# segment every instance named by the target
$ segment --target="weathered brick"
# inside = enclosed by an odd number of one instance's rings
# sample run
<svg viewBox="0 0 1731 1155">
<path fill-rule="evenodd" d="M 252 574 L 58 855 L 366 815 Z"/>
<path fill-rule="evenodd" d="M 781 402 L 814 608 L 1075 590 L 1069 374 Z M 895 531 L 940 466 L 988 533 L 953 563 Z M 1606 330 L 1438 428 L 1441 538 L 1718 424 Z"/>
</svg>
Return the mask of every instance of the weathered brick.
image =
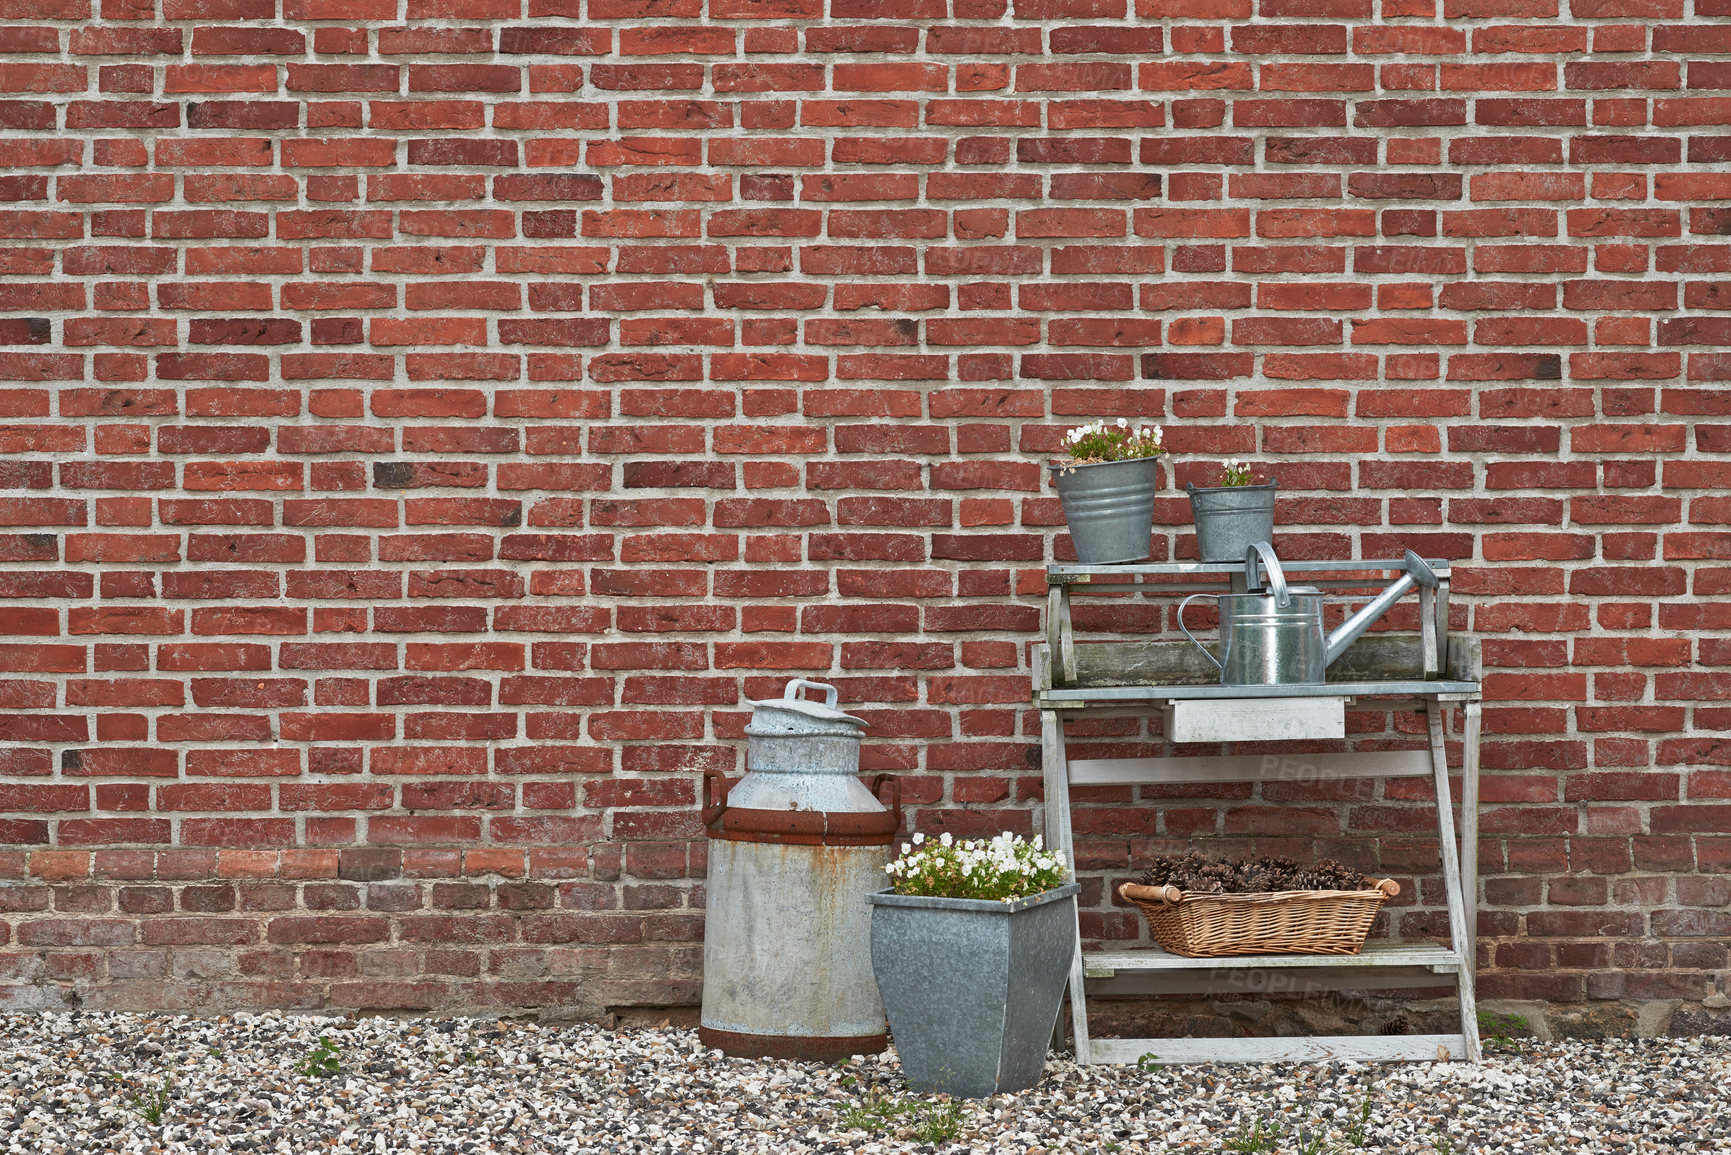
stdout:
<svg viewBox="0 0 1731 1155">
<path fill-rule="evenodd" d="M 21 877 L 125 879 L 111 908 L 101 886 L 19 909 L 18 946 L 55 957 L 49 983 L 94 982 L 77 946 L 112 946 L 111 976 L 159 977 L 139 942 L 215 951 L 296 983 L 327 1007 L 455 1008 L 458 996 L 501 1007 L 577 1001 L 579 986 L 507 978 L 573 943 L 640 999 L 675 1002 L 695 991 L 696 771 L 739 772 L 744 703 L 798 675 L 835 680 L 872 725 L 866 765 L 900 772 L 915 826 L 1026 828 L 1040 788 L 1023 696 L 1045 592 L 1038 570 L 1072 549 L 1042 465 L 1070 425 L 1103 415 L 1165 426 L 1164 485 L 1207 481 L 1221 458 L 1246 457 L 1282 483 L 1276 544 L 1293 557 L 1425 553 L 1455 559 L 1453 622 L 1480 635 L 1486 668 L 1486 898 L 1481 997 L 1697 997 L 1679 969 L 1723 966 L 1720 956 L 1604 951 L 1594 935 L 1654 933 L 1709 947 L 1722 895 L 1690 873 L 1724 868 L 1725 698 L 1731 399 L 1723 277 L 1731 265 L 1721 0 L 1695 13 L 1670 0 L 1459 0 L 1378 11 L 1366 0 L 1138 1 L 1048 0 L 874 9 L 858 0 L 684 3 L 654 14 L 631 0 L 433 3 L 172 0 L 100 14 L 54 3 L 13 34 L 0 119 L 0 352 L 3 544 L 0 794 Z M 1082 824 L 1179 839 L 1223 829 L 1275 839 L 1294 819 L 1329 841 L 1280 848 L 1329 854 L 1342 821 L 1382 829 L 1385 868 L 1419 870 L 1426 783 L 1414 779 L 1348 811 L 1248 791 L 1141 810 L 1125 794 L 1089 799 Z M 1135 936 L 1099 879 L 1154 844 L 1086 849 L 1087 931 Z M 1156 509 L 1156 558 L 1189 557 L 1188 503 L 1168 489 Z M 1085 628 L 1153 633 L 1172 624 L 1155 606 L 1077 608 Z M 1117 729 L 1086 738 L 1136 757 L 1158 742 Z M 1423 888 L 1400 933 L 1435 930 L 1435 899 Z M 1414 737 L 1367 714 L 1355 742 Z"/>
</svg>

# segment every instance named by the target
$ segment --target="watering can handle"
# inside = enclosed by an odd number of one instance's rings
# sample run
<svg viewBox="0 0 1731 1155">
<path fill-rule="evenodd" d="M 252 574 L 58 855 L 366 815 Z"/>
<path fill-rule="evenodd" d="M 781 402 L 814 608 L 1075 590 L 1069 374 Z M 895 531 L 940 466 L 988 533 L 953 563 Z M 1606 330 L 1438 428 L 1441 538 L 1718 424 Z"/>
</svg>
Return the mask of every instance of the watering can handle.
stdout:
<svg viewBox="0 0 1731 1155">
<path fill-rule="evenodd" d="M 1188 604 L 1197 598 L 1215 598 L 1217 602 L 1220 595 L 1204 593 L 1197 593 L 1184 598 L 1179 607 L 1177 615 L 1177 620 L 1181 630 L 1185 635 L 1204 655 L 1213 664 L 1224 674 L 1223 664 L 1192 635 L 1184 623 L 1184 611 Z"/>
<path fill-rule="evenodd" d="M 1266 542 L 1255 542 L 1247 548 L 1245 567 L 1247 590 L 1259 588 L 1260 584 L 1256 579 L 1259 559 L 1266 574 L 1271 592 L 1274 596 L 1277 607 L 1284 609 L 1290 605 L 1290 596 L 1280 565 L 1271 545 Z"/>
<path fill-rule="evenodd" d="M 835 709 L 838 701 L 838 691 L 835 686 L 828 684 L 805 679 L 794 679 L 789 682 L 784 691 L 784 699 L 798 699 L 806 689 L 818 689 L 824 693 L 824 706 Z"/>
</svg>

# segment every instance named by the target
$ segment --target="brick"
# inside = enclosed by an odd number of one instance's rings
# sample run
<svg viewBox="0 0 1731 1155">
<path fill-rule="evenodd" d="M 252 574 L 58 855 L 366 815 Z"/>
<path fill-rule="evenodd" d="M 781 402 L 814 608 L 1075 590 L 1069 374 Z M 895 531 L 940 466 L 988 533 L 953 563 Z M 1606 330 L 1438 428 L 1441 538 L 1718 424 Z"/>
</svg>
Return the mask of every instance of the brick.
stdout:
<svg viewBox="0 0 1731 1155">
<path fill-rule="evenodd" d="M 21 956 L 53 955 L 48 985 L 99 984 L 66 947 L 145 939 L 268 970 L 300 956 L 295 1000 L 426 1009 L 453 983 L 500 1013 L 578 999 L 574 987 L 504 979 L 562 942 L 657 1006 L 693 999 L 691 880 L 703 875 L 693 771 L 738 772 L 745 699 L 833 673 L 873 722 L 865 764 L 906 774 L 904 794 L 988 825 L 1038 793 L 1018 694 L 1041 623 L 1039 567 L 1071 549 L 1041 464 L 1068 424 L 1103 415 L 1163 423 L 1174 454 L 1162 482 L 1205 479 L 1208 460 L 1262 454 L 1281 480 L 1280 549 L 1307 557 L 1416 548 L 1457 559 L 1455 620 L 1479 633 L 1487 665 L 1485 862 L 1499 940 L 1479 975 L 1485 997 L 1699 997 L 1680 974 L 1714 968 L 1711 870 L 1724 867 L 1725 647 L 1731 427 L 1722 278 L 1731 265 L 1723 1 L 1554 0 L 1267 1 L 1108 0 L 756 2 L 513 0 L 165 0 L 163 9 L 43 0 L 16 20 L 0 118 L 0 355 L 5 654 L 0 789 L 13 809 L 0 871 L 60 880 L 125 874 L 117 912 L 38 905 L 17 920 Z M 1278 831 L 1283 801 L 1138 812 L 1095 799 L 1077 816 L 1121 840 L 1089 861 L 1124 870 L 1141 850 L 1120 832 Z M 1300 808 L 1306 824 L 1423 825 L 1421 782 L 1357 814 Z M 1584 937 L 1660 930 L 1630 908 L 1665 912 L 1670 952 L 1608 951 Z M 1191 550 L 1184 499 L 1163 491 L 1157 557 Z M 1088 629 L 1168 627 L 1143 606 L 1078 614 Z M 1087 742 L 1148 753 L 1121 723 Z M 388 963 L 365 961 L 391 941 L 427 944 Z M 1432 933 L 1429 905 L 1400 919 L 1403 934 Z M 1114 925 L 1085 891 L 1085 926 Z"/>
</svg>

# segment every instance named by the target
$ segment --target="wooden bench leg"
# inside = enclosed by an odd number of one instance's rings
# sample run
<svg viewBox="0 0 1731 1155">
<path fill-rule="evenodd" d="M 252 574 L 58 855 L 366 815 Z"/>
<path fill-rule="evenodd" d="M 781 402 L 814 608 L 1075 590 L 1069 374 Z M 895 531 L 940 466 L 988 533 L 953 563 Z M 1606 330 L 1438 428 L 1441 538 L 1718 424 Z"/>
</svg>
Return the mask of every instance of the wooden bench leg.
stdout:
<svg viewBox="0 0 1731 1155">
<path fill-rule="evenodd" d="M 1076 872 L 1068 793 L 1068 771 L 1061 717 L 1056 710 L 1042 710 L 1042 752 L 1045 804 L 1045 835 L 1048 848 L 1059 854 L 1074 878 Z M 1090 1063 L 1090 1053 L 1079 922 L 1076 929 L 1069 981 L 1072 1030 L 1076 1058 L 1079 1063 Z"/>
<path fill-rule="evenodd" d="M 1467 929 L 1467 916 L 1462 885 L 1462 866 L 1455 838 L 1455 828 L 1442 716 L 1443 704 L 1434 700 L 1427 703 L 1426 712 L 1435 786 L 1442 870 L 1453 950 L 1462 959 L 1462 969 L 1457 974 L 1462 1029 L 1468 1060 L 1478 1062 L 1480 1053 L 1475 996 L 1470 964 L 1472 947 Z"/>
</svg>

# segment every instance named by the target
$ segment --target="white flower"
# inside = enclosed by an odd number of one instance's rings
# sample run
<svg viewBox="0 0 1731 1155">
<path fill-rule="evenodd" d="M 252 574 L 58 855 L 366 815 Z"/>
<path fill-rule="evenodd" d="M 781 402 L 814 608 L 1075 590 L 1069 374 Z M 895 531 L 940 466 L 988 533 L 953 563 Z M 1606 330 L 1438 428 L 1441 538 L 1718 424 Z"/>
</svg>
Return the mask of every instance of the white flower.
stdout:
<svg viewBox="0 0 1731 1155">
<path fill-rule="evenodd" d="M 1119 417 L 1116 421 L 1116 425 L 1120 428 L 1126 428 L 1128 424 L 1127 419 L 1123 417 Z"/>
<path fill-rule="evenodd" d="M 951 835 L 948 831 L 941 833 L 940 840 L 941 844 L 945 847 L 950 847 L 954 843 Z"/>
<path fill-rule="evenodd" d="M 922 844 L 925 840 L 925 835 L 922 833 L 915 833 L 913 836 L 913 843 L 916 845 Z"/>
</svg>

